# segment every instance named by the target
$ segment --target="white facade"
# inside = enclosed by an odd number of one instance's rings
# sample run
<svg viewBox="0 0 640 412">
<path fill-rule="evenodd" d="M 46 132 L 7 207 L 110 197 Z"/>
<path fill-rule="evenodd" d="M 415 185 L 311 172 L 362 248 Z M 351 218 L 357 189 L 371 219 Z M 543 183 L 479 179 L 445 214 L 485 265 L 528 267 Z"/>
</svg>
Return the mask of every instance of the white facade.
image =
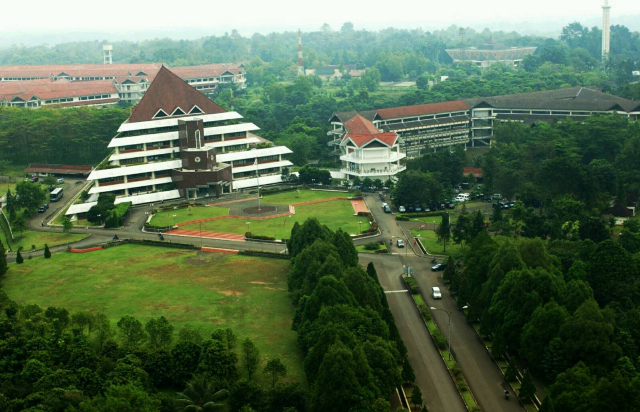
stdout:
<svg viewBox="0 0 640 412">
<path fill-rule="evenodd" d="M 401 164 L 401 160 L 406 159 L 406 154 L 401 152 L 397 137 L 392 147 L 377 139 L 374 139 L 359 147 L 348 137 L 343 140 L 341 147 L 342 154 L 340 157 L 342 164 L 341 172 L 345 173 L 348 179 L 352 179 L 356 176 L 361 179 L 368 177 L 374 180 L 378 179 L 385 181 L 407 169 L 405 165 Z"/>
</svg>

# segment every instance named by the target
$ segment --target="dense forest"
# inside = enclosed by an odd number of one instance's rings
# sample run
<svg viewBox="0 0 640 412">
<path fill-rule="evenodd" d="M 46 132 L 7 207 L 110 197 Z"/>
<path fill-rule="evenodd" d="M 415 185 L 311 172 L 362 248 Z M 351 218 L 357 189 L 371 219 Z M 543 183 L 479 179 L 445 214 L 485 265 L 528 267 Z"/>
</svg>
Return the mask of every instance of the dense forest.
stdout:
<svg viewBox="0 0 640 412">
<path fill-rule="evenodd" d="M 467 213 L 464 208 L 450 231 L 438 231 L 465 246 L 456 258 L 461 265 L 449 264 L 443 276 L 461 305 L 468 305 L 468 318 L 480 321 L 480 332 L 492 337 L 492 351 L 496 355 L 508 352 L 523 363 L 548 389 L 541 411 L 568 412 L 614 410 L 631 412 L 640 409 L 640 363 L 640 288 L 640 220 L 637 216 L 615 226 L 615 216 L 630 216 L 629 206 L 637 205 L 640 188 L 640 125 L 617 115 L 592 117 L 583 122 L 539 123 L 532 126 L 511 122 L 496 128 L 496 143 L 483 155 L 473 161 L 485 171 L 483 189 L 486 193 L 499 192 L 508 199 L 517 199 L 514 208 L 507 211 L 494 206 L 488 231 L 482 212 Z M 461 164 L 467 162 L 464 152 L 430 154 L 409 164 L 410 171 L 400 177 L 394 196 L 423 196 L 428 203 L 453 184 L 462 181 Z M 424 190 L 410 192 L 409 188 L 418 186 Z"/>
</svg>

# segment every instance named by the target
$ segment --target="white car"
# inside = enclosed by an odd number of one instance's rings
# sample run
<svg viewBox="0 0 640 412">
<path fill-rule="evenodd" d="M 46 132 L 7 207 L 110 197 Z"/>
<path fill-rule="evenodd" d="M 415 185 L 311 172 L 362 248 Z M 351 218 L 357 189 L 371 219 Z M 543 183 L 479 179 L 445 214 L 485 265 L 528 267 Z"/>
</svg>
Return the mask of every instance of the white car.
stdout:
<svg viewBox="0 0 640 412">
<path fill-rule="evenodd" d="M 404 206 L 400 206 L 399 205 L 398 210 L 400 213 L 404 213 L 406 210 Z"/>
<path fill-rule="evenodd" d="M 382 203 L 382 209 L 385 209 L 388 205 L 386 202 L 384 203 Z"/>
<path fill-rule="evenodd" d="M 432 287 L 431 290 L 431 294 L 433 299 L 441 299 L 442 297 L 439 287 Z"/>
</svg>

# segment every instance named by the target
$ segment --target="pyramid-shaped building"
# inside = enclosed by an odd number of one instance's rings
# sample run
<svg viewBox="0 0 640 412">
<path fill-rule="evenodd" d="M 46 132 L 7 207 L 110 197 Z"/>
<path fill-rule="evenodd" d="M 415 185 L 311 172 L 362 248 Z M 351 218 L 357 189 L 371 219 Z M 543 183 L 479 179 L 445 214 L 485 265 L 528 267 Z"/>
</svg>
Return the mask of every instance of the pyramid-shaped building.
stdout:
<svg viewBox="0 0 640 412">
<path fill-rule="evenodd" d="M 193 199 L 216 197 L 235 190 L 280 183 L 283 168 L 293 165 L 282 157 L 292 152 L 287 148 L 280 146 L 257 149 L 256 145 L 267 141 L 251 133 L 260 129 L 254 124 L 243 122 L 240 114 L 226 110 L 189 85 L 163 66 L 139 103 L 132 109 L 130 117 L 119 127 L 118 132 L 108 145 L 114 150 L 106 162 L 91 173 L 88 179 L 95 182 L 89 191 L 90 202 L 71 206 L 66 214 L 82 217 L 96 201 L 100 193 L 113 193 L 116 197 L 116 203 L 131 201 L 134 205 L 182 198 Z"/>
</svg>

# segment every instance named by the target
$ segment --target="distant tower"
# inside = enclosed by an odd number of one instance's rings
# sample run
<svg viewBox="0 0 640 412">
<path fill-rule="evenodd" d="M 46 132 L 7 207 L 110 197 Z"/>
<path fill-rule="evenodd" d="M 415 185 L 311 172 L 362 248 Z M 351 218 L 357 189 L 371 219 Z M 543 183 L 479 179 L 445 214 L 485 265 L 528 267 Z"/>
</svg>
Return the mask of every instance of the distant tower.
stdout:
<svg viewBox="0 0 640 412">
<path fill-rule="evenodd" d="M 104 45 L 103 48 L 103 64 L 112 64 L 112 54 L 113 46 L 111 45 Z"/>
<path fill-rule="evenodd" d="M 299 28 L 298 35 L 298 73 L 297 71 L 298 76 L 303 76 L 305 75 L 303 63 L 302 48 L 301 36 L 301 32 Z"/>
<path fill-rule="evenodd" d="M 603 60 L 607 59 L 610 52 L 610 34 L 611 30 L 610 21 L 610 11 L 611 7 L 609 4 L 608 0 L 605 0 L 605 4 L 602 6 L 603 10 L 603 18 L 602 41 L 602 56 Z"/>
<path fill-rule="evenodd" d="M 464 49 L 466 46 L 466 29 L 464 28 L 460 28 L 459 31 L 460 47 Z"/>
</svg>

